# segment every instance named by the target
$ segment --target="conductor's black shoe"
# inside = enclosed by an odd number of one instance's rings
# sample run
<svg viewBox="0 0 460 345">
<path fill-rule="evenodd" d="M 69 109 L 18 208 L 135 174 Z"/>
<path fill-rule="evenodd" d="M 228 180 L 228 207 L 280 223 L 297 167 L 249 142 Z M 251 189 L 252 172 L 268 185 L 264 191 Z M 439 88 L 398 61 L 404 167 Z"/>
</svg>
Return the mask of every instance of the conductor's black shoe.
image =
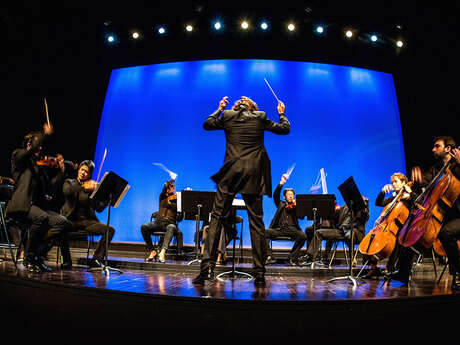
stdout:
<svg viewBox="0 0 460 345">
<path fill-rule="evenodd" d="M 210 282 L 214 279 L 214 274 L 210 272 L 200 272 L 192 281 L 193 284 L 196 285 L 205 285 Z"/>
<path fill-rule="evenodd" d="M 272 256 L 268 256 L 265 263 L 266 265 L 275 264 L 277 262 L 276 258 L 275 258 Z"/>
<path fill-rule="evenodd" d="M 36 264 L 36 265 L 40 271 L 41 272 L 51 272 L 52 270 L 52 268 L 48 266 L 41 260 L 39 260 Z"/>
</svg>

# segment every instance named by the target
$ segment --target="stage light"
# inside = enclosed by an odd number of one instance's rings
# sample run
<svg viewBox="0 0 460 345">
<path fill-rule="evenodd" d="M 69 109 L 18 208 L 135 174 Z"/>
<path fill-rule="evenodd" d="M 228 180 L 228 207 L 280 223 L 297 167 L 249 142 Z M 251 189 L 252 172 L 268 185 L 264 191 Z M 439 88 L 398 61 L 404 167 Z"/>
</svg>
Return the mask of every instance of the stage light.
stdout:
<svg viewBox="0 0 460 345">
<path fill-rule="evenodd" d="M 353 32 L 351 30 L 347 30 L 345 34 L 347 38 L 351 38 L 353 36 Z"/>
<path fill-rule="evenodd" d="M 133 32 L 132 34 L 132 38 L 134 39 L 138 39 L 140 36 L 141 35 L 137 32 Z"/>
<path fill-rule="evenodd" d="M 293 23 L 289 23 L 287 27 L 288 30 L 292 32 L 293 31 L 295 30 L 295 25 Z"/>
<path fill-rule="evenodd" d="M 318 34 L 322 34 L 324 33 L 324 29 L 323 26 L 319 25 L 320 26 L 317 26 L 315 30 Z"/>
<path fill-rule="evenodd" d="M 166 33 L 166 29 L 162 26 L 158 28 L 158 32 L 161 36 L 162 35 Z"/>
<path fill-rule="evenodd" d="M 402 40 L 398 40 L 396 43 L 396 44 L 399 48 L 403 47 L 404 43 Z"/>
<path fill-rule="evenodd" d="M 107 38 L 107 40 L 109 43 L 113 43 L 115 41 L 115 37 L 113 35 L 109 35 Z"/>
<path fill-rule="evenodd" d="M 187 33 L 188 32 L 192 32 L 193 30 L 193 26 L 191 25 L 187 25 L 186 28 Z"/>
<path fill-rule="evenodd" d="M 247 21 L 243 21 L 241 24 L 241 28 L 245 30 L 249 28 L 249 23 Z"/>
<path fill-rule="evenodd" d="M 222 28 L 222 24 L 218 21 L 214 23 L 214 29 L 216 30 L 220 30 Z"/>
<path fill-rule="evenodd" d="M 376 42 L 378 39 L 377 35 L 373 34 L 370 38 L 372 42 Z"/>
<path fill-rule="evenodd" d="M 264 21 L 264 23 L 263 21 L 260 25 L 260 28 L 263 30 L 267 30 L 268 28 L 268 23 Z"/>
</svg>

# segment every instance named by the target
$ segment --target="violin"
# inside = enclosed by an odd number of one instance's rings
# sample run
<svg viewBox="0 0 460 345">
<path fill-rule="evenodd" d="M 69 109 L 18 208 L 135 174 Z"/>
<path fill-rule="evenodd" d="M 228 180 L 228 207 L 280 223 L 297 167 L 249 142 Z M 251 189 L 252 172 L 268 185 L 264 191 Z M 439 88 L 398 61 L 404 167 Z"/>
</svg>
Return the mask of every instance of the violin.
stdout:
<svg viewBox="0 0 460 345">
<path fill-rule="evenodd" d="M 447 256 L 440 242 L 437 237 L 441 227 L 446 210 L 446 207 L 441 207 L 441 203 L 449 208 L 454 204 L 460 193 L 460 180 L 455 177 L 449 167 L 452 160 L 449 160 L 429 184 L 423 193 L 415 201 L 416 205 L 424 197 L 421 207 L 416 209 L 411 214 L 409 219 L 400 231 L 398 238 L 399 243 L 405 247 L 409 247 L 413 246 L 420 250 L 433 248 L 438 255 Z"/>
<path fill-rule="evenodd" d="M 97 187 L 98 183 L 96 181 L 92 180 L 87 180 L 81 184 L 82 188 L 86 190 L 93 190 Z"/>
<path fill-rule="evenodd" d="M 405 191 L 405 185 L 403 185 L 401 189 L 392 201 L 392 202 L 385 206 L 381 214 L 375 223 L 375 227 L 364 237 L 359 246 L 359 251 L 364 255 L 372 256 L 378 260 L 384 259 L 390 256 L 395 248 L 398 232 L 401 227 L 406 221 L 409 216 L 410 211 L 401 199 Z M 406 184 L 410 186 L 414 183 L 410 182 Z"/>
<path fill-rule="evenodd" d="M 39 166 L 44 166 L 57 169 L 59 168 L 59 162 L 57 158 L 55 157 L 45 156 L 35 162 Z M 78 164 L 67 160 L 64 160 L 64 164 L 66 164 L 76 170 L 78 168 Z"/>
</svg>

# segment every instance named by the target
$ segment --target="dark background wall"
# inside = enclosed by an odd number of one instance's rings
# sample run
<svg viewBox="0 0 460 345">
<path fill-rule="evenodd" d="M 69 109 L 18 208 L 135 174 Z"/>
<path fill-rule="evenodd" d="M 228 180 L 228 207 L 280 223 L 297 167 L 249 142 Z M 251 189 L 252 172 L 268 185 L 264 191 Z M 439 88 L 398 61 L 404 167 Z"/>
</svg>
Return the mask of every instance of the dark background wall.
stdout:
<svg viewBox="0 0 460 345">
<path fill-rule="evenodd" d="M 321 62 L 361 67 L 392 73 L 394 77 L 405 144 L 407 168 L 430 163 L 432 140 L 436 135 L 451 135 L 458 141 L 459 106 L 457 101 L 459 62 L 458 23 L 459 2 L 450 2 L 442 7 L 417 5 L 413 2 L 390 1 L 368 2 L 301 1 L 277 3 L 270 8 L 267 2 L 185 2 L 173 1 L 160 5 L 155 2 L 140 2 L 118 5 L 109 2 L 67 1 L 60 4 L 23 1 L 11 6 L 2 5 L 0 16 L 1 48 L 1 94 L 0 176 L 9 176 L 9 160 L 12 150 L 19 145 L 24 134 L 30 130 L 39 129 L 46 120 L 43 98 L 47 99 L 50 117 L 56 131 L 49 149 L 49 153 L 61 152 L 65 158 L 76 162 L 89 158 L 93 158 L 99 123 L 111 69 L 119 67 L 162 62 L 220 58 L 261 58 Z M 253 20 L 265 17 L 271 22 L 271 30 L 265 34 L 256 29 L 243 34 L 236 26 L 243 16 Z M 383 33 L 387 43 L 368 44 L 363 34 L 373 31 Z M 219 15 L 226 25 L 226 31 L 218 34 L 210 30 L 210 20 Z M 359 30 L 361 37 L 348 41 L 342 35 L 346 24 Z M 108 46 L 103 37 L 109 30 L 118 33 L 120 42 L 116 45 Z M 312 33 L 313 25 L 320 22 L 326 25 L 327 35 L 321 38 Z M 142 31 L 144 37 L 136 42 L 129 39 L 128 31 L 135 28 Z M 288 35 L 284 27 L 289 18 L 297 23 L 297 32 Z M 398 51 L 389 40 L 400 36 L 405 40 L 405 47 Z M 156 24 L 168 25 L 168 35 L 161 37 L 155 34 Z M 192 34 L 186 34 L 183 26 L 188 20 L 197 27 Z M 183 104 L 186 109 L 194 104 Z"/>
</svg>

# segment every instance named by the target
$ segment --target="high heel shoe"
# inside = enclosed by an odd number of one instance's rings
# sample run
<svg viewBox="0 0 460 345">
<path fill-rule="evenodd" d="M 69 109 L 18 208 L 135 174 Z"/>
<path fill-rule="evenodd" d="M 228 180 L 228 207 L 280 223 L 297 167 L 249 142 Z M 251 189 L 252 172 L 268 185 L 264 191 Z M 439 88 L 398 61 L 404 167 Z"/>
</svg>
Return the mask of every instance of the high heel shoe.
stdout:
<svg viewBox="0 0 460 345">
<path fill-rule="evenodd" d="M 157 252 L 154 250 L 152 250 L 149 256 L 146 260 L 146 261 L 151 262 L 157 259 Z"/>
<path fill-rule="evenodd" d="M 158 257 L 158 261 L 161 263 L 165 263 L 165 259 L 160 257 L 159 255 Z"/>
</svg>

